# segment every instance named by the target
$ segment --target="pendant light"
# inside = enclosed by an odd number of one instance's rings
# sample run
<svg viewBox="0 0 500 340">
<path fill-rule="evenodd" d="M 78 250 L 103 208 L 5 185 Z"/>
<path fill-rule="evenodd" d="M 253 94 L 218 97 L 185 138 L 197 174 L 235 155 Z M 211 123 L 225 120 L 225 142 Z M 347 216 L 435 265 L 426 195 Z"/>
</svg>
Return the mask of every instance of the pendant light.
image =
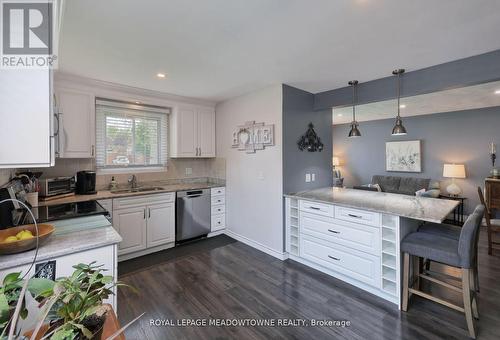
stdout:
<svg viewBox="0 0 500 340">
<path fill-rule="evenodd" d="M 358 128 L 358 122 L 356 121 L 355 114 L 355 109 L 357 93 L 357 86 L 358 82 L 357 80 L 353 80 L 348 82 L 348 83 L 352 88 L 352 101 L 353 119 L 351 123 L 351 129 L 349 133 L 348 137 L 359 137 L 362 135 L 361 134 Z"/>
<path fill-rule="evenodd" d="M 396 122 L 394 127 L 392 131 L 392 135 L 395 136 L 399 136 L 408 134 L 405 128 L 402 123 L 402 120 L 400 114 L 400 97 L 401 81 L 401 77 L 402 75 L 405 71 L 405 69 L 397 69 L 392 72 L 393 75 L 397 75 L 397 112 Z"/>
</svg>

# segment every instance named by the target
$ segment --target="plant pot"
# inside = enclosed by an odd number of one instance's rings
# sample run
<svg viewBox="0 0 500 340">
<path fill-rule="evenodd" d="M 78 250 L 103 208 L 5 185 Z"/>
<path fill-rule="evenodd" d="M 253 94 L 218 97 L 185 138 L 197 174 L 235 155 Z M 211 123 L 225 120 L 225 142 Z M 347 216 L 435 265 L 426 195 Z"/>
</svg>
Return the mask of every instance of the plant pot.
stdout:
<svg viewBox="0 0 500 340">
<path fill-rule="evenodd" d="M 88 330 L 94 334 L 92 340 L 101 340 L 102 334 L 105 326 L 107 313 L 112 310 L 111 306 L 107 305 L 102 305 L 100 309 L 94 314 L 85 318 L 82 323 Z M 43 324 L 34 340 L 41 340 L 45 334 L 60 326 L 62 323 L 60 320 L 55 323 L 51 325 L 47 324 Z M 88 340 L 83 334 L 79 334 L 75 339 L 80 340 Z M 34 331 L 35 330 L 28 331 L 24 335 L 30 339 Z"/>
</svg>

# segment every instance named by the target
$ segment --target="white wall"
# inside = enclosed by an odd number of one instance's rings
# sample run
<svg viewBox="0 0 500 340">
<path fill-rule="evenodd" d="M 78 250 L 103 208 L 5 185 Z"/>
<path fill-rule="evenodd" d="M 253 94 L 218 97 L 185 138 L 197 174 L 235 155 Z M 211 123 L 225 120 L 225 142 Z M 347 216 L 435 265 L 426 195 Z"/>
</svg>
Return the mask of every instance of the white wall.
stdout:
<svg viewBox="0 0 500 340">
<path fill-rule="evenodd" d="M 282 258 L 283 252 L 283 235 L 282 182 L 282 88 L 280 84 L 222 102 L 216 106 L 217 157 L 226 158 L 226 201 L 227 231 L 229 235 L 239 240 L 277 257 Z M 233 130 L 248 121 L 264 122 L 275 125 L 275 146 L 268 147 L 253 154 L 248 154 L 231 147 Z"/>
</svg>

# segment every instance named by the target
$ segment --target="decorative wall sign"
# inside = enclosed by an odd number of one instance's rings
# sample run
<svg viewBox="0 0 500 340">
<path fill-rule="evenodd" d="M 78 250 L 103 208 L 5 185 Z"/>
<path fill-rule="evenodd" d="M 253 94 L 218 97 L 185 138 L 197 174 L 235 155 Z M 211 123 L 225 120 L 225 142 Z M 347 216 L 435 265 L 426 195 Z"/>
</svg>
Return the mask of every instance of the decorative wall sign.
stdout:
<svg viewBox="0 0 500 340">
<path fill-rule="evenodd" d="M 302 151 L 306 150 L 310 152 L 314 152 L 318 151 L 320 152 L 323 150 L 324 146 L 320 139 L 317 135 L 314 129 L 314 124 L 310 123 L 309 122 L 308 129 L 304 135 L 302 135 L 297 143 L 299 150 Z"/>
<path fill-rule="evenodd" d="M 269 125 L 265 125 L 265 123 L 255 123 L 255 121 L 250 121 L 239 127 L 232 134 L 232 147 L 242 151 L 246 151 L 248 153 L 254 153 L 258 150 L 263 150 L 267 146 L 274 146 L 274 124 Z"/>
<path fill-rule="evenodd" d="M 414 141 L 386 142 L 386 171 L 405 172 L 421 172 L 421 144 L 419 140 Z"/>
</svg>

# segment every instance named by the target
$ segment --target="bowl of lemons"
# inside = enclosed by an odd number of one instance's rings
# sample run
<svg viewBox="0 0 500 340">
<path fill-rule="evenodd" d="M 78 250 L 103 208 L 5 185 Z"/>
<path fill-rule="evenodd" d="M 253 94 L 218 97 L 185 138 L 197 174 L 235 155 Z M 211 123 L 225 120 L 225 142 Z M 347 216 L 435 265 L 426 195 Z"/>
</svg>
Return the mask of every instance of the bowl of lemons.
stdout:
<svg viewBox="0 0 500 340">
<path fill-rule="evenodd" d="M 34 249 L 36 246 L 36 231 L 34 223 L 29 225 L 23 225 L 2 230 L 0 230 L 0 254 L 11 254 L 18 253 Z M 55 230 L 54 226 L 50 224 L 38 224 L 39 236 L 39 246 L 46 242 L 47 240 Z"/>
</svg>

